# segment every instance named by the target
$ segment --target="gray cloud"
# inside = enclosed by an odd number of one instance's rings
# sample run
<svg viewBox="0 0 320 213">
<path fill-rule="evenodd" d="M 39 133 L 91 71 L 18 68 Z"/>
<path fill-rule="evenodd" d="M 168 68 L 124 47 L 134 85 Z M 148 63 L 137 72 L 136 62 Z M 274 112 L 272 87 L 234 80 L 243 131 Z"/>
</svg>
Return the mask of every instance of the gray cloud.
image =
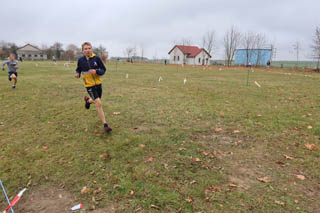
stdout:
<svg viewBox="0 0 320 213">
<path fill-rule="evenodd" d="M 91 41 L 95 45 L 102 44 L 106 46 L 112 56 L 123 55 L 123 50 L 128 46 L 137 46 L 144 45 L 147 57 L 167 57 L 167 53 L 171 48 L 175 41 L 180 41 L 184 38 L 191 40 L 193 44 L 199 45 L 203 34 L 209 30 L 216 30 L 218 47 L 214 55 L 215 59 L 223 57 L 222 39 L 225 32 L 231 25 L 235 25 L 243 32 L 251 31 L 265 34 L 270 41 L 275 43 L 278 50 L 276 59 L 293 59 L 292 46 L 295 41 L 301 41 L 304 50 L 302 54 L 306 59 L 310 52 L 309 48 L 315 27 L 320 24 L 320 20 L 317 15 L 320 6 L 320 2 L 312 0 L 299 1 L 291 0 L 271 0 L 267 1 L 257 0 L 231 0 L 227 1 L 219 0 L 200 0 L 196 1 L 186 0 L 163 0 L 159 1 L 153 0 L 121 0 L 117 1 L 105 0 L 87 0 L 67 1 L 59 0 L 51 1 L 31 0 L 27 1 L 19 0 L 1 2 L 0 20 L 2 19 L 0 40 L 12 41 L 22 45 L 28 42 L 40 45 L 44 43 L 51 44 L 57 40 L 65 44 L 74 43 L 78 45 L 83 41 Z"/>
</svg>

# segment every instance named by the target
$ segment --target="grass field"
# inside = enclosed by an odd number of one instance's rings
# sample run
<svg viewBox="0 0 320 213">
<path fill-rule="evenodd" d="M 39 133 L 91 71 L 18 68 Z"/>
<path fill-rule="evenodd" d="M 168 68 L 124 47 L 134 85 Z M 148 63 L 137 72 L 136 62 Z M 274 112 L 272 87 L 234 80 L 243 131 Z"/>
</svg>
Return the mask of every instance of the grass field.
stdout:
<svg viewBox="0 0 320 213">
<path fill-rule="evenodd" d="M 0 172 L 0 178 L 4 183 L 9 195 L 13 196 L 24 187 L 28 189 L 15 212 L 27 212 L 22 206 L 31 201 L 30 194 L 42 187 L 61 189 L 75 197 L 77 202 L 83 202 L 86 209 L 99 209 L 103 212 L 320 212 L 320 167 L 319 160 L 320 114 L 319 110 L 320 96 L 320 74 L 308 73 L 256 70 L 250 74 L 249 86 L 246 87 L 247 70 L 232 68 L 219 71 L 219 67 L 183 67 L 146 64 L 112 64 L 107 64 L 108 72 L 103 78 L 103 103 L 107 120 L 114 130 L 111 135 L 105 135 L 94 108 L 85 111 L 82 100 L 86 92 L 81 81 L 74 78 L 75 63 L 66 68 L 61 61 L 57 65 L 47 62 L 24 62 L 20 64 L 18 88 L 13 90 L 5 72 L 0 72 Z M 32 212 L 44 212 L 46 207 L 35 205 Z M 0 193 L 0 211 L 6 206 L 4 198 Z M 258 82 L 262 87 L 257 87 L 253 81 Z M 161 75 L 164 81 L 157 81 Z M 36 195 L 39 199 L 45 195 Z M 182 83 L 186 77 L 187 84 Z"/>
</svg>

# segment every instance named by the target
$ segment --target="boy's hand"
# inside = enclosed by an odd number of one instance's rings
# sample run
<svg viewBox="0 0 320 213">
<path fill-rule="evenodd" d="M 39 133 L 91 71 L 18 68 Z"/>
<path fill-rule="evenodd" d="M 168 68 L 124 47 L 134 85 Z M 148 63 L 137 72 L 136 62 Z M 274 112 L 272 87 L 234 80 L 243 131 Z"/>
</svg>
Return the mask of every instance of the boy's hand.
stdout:
<svg viewBox="0 0 320 213">
<path fill-rule="evenodd" d="M 89 72 L 91 74 L 96 74 L 96 70 L 92 69 L 90 69 Z"/>
<path fill-rule="evenodd" d="M 78 73 L 76 73 L 75 76 L 76 78 L 80 78 L 80 74 Z"/>
</svg>

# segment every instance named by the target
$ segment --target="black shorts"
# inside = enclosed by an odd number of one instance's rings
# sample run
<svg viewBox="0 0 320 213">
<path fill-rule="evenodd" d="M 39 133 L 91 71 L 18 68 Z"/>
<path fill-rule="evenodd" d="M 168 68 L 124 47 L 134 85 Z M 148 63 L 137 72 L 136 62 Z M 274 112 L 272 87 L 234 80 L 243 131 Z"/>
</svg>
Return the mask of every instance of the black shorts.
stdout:
<svg viewBox="0 0 320 213">
<path fill-rule="evenodd" d="M 8 73 L 9 77 L 13 74 L 15 74 L 16 77 L 18 77 L 18 73 L 16 72 L 10 72 Z"/>
<path fill-rule="evenodd" d="M 88 93 L 90 97 L 94 100 L 98 98 L 101 98 L 102 96 L 102 85 L 95 85 L 97 86 L 89 87 L 86 88 Z"/>
</svg>

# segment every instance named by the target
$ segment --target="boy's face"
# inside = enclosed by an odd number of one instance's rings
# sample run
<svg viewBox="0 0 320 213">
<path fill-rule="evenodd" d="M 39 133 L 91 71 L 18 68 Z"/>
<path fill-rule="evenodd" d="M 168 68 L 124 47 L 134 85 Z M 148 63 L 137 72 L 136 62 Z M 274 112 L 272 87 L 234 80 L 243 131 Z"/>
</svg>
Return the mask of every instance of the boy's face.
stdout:
<svg viewBox="0 0 320 213">
<path fill-rule="evenodd" d="M 91 46 L 89 45 L 85 45 L 83 48 L 83 54 L 88 57 L 91 56 L 93 51 Z"/>
<path fill-rule="evenodd" d="M 9 60 L 15 60 L 15 55 L 11 54 L 10 54 L 9 58 L 11 59 Z"/>
</svg>

